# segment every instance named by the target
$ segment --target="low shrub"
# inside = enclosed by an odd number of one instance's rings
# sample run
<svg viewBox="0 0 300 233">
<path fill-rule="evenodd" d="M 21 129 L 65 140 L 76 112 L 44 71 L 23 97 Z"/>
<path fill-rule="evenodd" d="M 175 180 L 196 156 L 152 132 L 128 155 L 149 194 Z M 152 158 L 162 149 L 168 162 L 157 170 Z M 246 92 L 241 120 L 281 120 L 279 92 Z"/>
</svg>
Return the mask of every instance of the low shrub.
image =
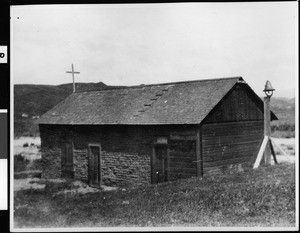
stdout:
<svg viewBox="0 0 300 233">
<path fill-rule="evenodd" d="M 294 138 L 295 136 L 295 131 L 272 131 L 271 134 L 272 137 L 279 138 Z"/>
<path fill-rule="evenodd" d="M 271 130 L 274 131 L 295 131 L 295 124 L 293 123 L 283 122 L 273 123 L 272 121 L 271 126 Z"/>
<path fill-rule="evenodd" d="M 16 172 L 25 171 L 30 161 L 23 156 L 21 155 L 23 154 L 16 154 L 18 155 L 14 155 L 14 171 Z"/>
<path fill-rule="evenodd" d="M 40 159 L 36 159 L 34 160 L 33 160 L 31 165 L 30 168 L 32 170 L 41 170 L 42 168 L 42 160 Z"/>
</svg>

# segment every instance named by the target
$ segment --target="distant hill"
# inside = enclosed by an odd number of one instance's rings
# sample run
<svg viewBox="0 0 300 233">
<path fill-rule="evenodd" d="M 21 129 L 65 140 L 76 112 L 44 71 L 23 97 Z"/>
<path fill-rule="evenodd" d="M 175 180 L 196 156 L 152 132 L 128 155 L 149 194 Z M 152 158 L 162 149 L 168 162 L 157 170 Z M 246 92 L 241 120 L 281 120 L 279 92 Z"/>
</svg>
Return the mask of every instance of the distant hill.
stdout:
<svg viewBox="0 0 300 233">
<path fill-rule="evenodd" d="M 295 98 L 290 98 L 292 99 L 286 98 L 275 97 L 271 98 L 271 107 L 272 111 L 276 114 L 280 121 L 286 121 L 295 122 Z"/>
<path fill-rule="evenodd" d="M 273 97 L 271 100 L 271 110 L 275 113 L 279 120 L 271 122 L 271 132 L 272 132 L 271 136 L 276 137 L 295 137 L 295 98 L 290 98 L 292 99 L 285 98 Z"/>
<path fill-rule="evenodd" d="M 38 127 L 34 123 L 33 116 L 40 116 L 52 108 L 67 97 L 73 92 L 73 86 L 72 82 L 67 84 L 57 85 L 43 85 L 21 84 L 14 85 L 14 121 L 15 136 L 29 136 L 38 134 Z M 279 119 L 279 121 L 272 122 L 272 127 L 277 130 L 294 129 L 295 121 L 295 98 L 290 99 L 286 98 L 273 97 L 271 100 L 271 109 L 276 114 Z M 91 91 L 108 89 L 124 87 L 125 86 L 109 86 L 101 82 L 97 83 L 76 83 L 76 91 L 80 92 L 85 91 Z M 25 118 L 21 116 L 24 113 L 29 116 Z"/>
<path fill-rule="evenodd" d="M 52 108 L 67 97 L 73 92 L 73 83 L 68 83 L 55 86 L 56 85 L 44 85 L 22 84 L 18 84 L 14 85 L 14 133 L 15 137 L 22 136 L 34 136 L 38 134 L 38 128 L 36 124 L 34 124 L 35 119 L 32 119 L 37 116 L 40 116 Z M 101 82 L 98 83 L 76 83 L 76 91 L 80 92 L 85 91 L 91 91 L 109 89 L 116 88 L 120 88 L 124 86 L 109 86 Z M 23 114 L 29 117 L 22 117 Z"/>
<path fill-rule="evenodd" d="M 73 91 L 73 84 L 71 83 L 54 86 L 55 85 L 42 85 L 22 84 L 18 84 L 14 85 L 14 115 L 15 119 L 21 119 L 23 113 L 28 114 L 29 119 L 35 116 L 39 116 L 43 114 L 70 95 Z M 109 86 L 101 82 L 98 83 L 76 83 L 76 91 L 80 92 L 85 91 L 91 91 L 118 88 L 123 86 Z"/>
</svg>

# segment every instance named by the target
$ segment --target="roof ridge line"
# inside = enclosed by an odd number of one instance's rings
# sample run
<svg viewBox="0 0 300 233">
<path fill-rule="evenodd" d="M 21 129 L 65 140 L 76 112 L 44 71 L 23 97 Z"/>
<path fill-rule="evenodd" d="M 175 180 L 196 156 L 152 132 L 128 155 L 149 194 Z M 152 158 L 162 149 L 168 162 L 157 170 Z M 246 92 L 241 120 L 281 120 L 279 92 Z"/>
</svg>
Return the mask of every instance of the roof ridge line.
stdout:
<svg viewBox="0 0 300 233">
<path fill-rule="evenodd" d="M 144 84 L 130 86 L 118 87 L 109 89 L 97 90 L 85 91 L 81 91 L 75 92 L 75 94 L 77 93 L 94 92 L 106 91 L 115 90 L 125 89 L 138 88 L 148 87 L 164 85 L 180 84 L 187 83 L 203 82 L 212 81 L 227 80 L 234 79 L 238 79 L 241 81 L 243 80 L 242 76 L 236 76 L 232 77 L 227 77 L 210 79 L 192 80 L 184 81 L 172 82 L 166 83 L 148 84 L 144 85 Z"/>
</svg>

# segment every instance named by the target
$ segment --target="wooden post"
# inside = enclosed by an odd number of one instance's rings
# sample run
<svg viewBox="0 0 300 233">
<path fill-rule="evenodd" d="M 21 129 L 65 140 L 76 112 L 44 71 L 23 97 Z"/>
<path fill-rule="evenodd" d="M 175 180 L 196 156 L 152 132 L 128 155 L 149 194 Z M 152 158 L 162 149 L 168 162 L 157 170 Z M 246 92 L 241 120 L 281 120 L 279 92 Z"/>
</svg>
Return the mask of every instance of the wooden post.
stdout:
<svg viewBox="0 0 300 233">
<path fill-rule="evenodd" d="M 204 172 L 203 171 L 203 142 L 202 131 L 202 127 L 200 127 L 200 136 L 199 140 L 200 144 L 200 174 L 202 177 Z"/>
<path fill-rule="evenodd" d="M 270 109 L 270 96 L 266 96 L 268 97 L 264 97 L 264 135 L 268 137 L 268 139 L 269 139 L 271 132 L 270 122 L 271 118 Z M 271 156 L 270 145 L 268 144 L 272 143 L 268 140 L 268 141 L 264 154 L 264 160 L 266 165 L 270 165 L 271 163 Z"/>
<path fill-rule="evenodd" d="M 167 145 L 167 181 L 171 180 L 169 179 L 170 169 L 170 155 L 169 157 L 170 152 L 169 145 Z"/>
<path fill-rule="evenodd" d="M 155 164 L 155 156 L 156 158 L 155 151 L 155 146 L 153 143 L 152 147 L 152 151 L 151 162 L 151 183 L 154 184 L 155 180 L 155 168 L 154 170 Z"/>
<path fill-rule="evenodd" d="M 197 169 L 197 177 L 202 176 L 203 172 L 202 174 L 202 166 L 201 149 L 201 138 L 200 131 L 198 128 L 196 136 L 196 153 Z"/>
<path fill-rule="evenodd" d="M 270 138 L 271 130 L 270 124 L 271 118 L 270 103 L 270 99 L 273 94 L 274 89 L 269 81 L 267 81 L 265 87 L 266 88 L 262 91 L 266 93 L 266 97 L 264 97 L 264 137 L 263 142 L 261 146 L 256 160 L 254 164 L 254 168 L 258 167 L 262 157 L 264 154 L 264 159 L 265 165 L 271 165 L 271 153 L 272 153 L 275 163 L 277 163 L 277 161 L 275 153 L 272 145 L 271 136 Z"/>
</svg>

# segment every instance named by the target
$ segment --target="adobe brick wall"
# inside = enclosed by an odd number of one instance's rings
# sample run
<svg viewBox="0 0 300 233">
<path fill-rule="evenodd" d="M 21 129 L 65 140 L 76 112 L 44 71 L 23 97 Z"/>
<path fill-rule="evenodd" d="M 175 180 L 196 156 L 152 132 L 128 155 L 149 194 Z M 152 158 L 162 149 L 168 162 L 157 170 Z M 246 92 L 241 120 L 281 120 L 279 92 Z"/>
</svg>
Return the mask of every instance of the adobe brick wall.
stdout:
<svg viewBox="0 0 300 233">
<path fill-rule="evenodd" d="M 88 182 L 88 143 L 99 143 L 101 146 L 101 171 L 102 183 L 106 185 L 115 185 L 119 186 L 134 185 L 145 183 L 150 183 L 151 177 L 151 165 L 150 161 L 152 150 L 153 130 L 144 130 L 138 127 L 130 127 L 114 126 L 110 127 L 92 126 L 63 126 L 40 125 L 40 132 L 42 144 L 43 178 L 59 178 L 61 175 L 61 146 L 65 140 L 72 140 L 73 146 L 74 179 Z"/>
<path fill-rule="evenodd" d="M 102 182 L 107 185 L 130 186 L 146 183 L 150 183 L 151 171 L 150 156 L 146 155 L 133 154 L 117 153 L 110 153 L 104 151 L 101 155 L 101 168 Z"/>
<path fill-rule="evenodd" d="M 40 129 L 42 153 L 43 169 L 43 178 L 59 178 L 61 174 L 61 153 L 60 149 L 65 140 L 69 140 L 73 142 L 74 179 L 79 180 L 88 181 L 88 143 L 99 143 L 101 146 L 101 169 L 102 183 L 106 185 L 113 185 L 122 186 L 143 184 L 151 182 L 151 160 L 153 141 L 156 136 L 169 135 L 170 131 L 185 130 L 193 126 L 165 126 L 161 127 L 147 126 L 91 126 L 51 125 L 39 125 Z"/>
<path fill-rule="evenodd" d="M 102 184 L 109 186 L 131 186 L 146 183 L 150 183 L 151 169 L 150 160 L 150 156 L 147 155 L 129 154 L 122 153 L 101 151 L 101 156 L 100 160 L 101 164 L 101 172 Z M 74 179 L 83 181 L 88 182 L 88 150 L 81 150 L 73 149 L 74 159 Z M 54 166 L 49 169 L 53 170 Z"/>
<path fill-rule="evenodd" d="M 73 166 L 74 172 L 74 179 L 83 181 L 88 182 L 88 150 L 77 150 L 76 148 L 73 148 L 73 160 L 74 168 Z M 73 146 L 75 147 L 75 145 Z"/>
</svg>

